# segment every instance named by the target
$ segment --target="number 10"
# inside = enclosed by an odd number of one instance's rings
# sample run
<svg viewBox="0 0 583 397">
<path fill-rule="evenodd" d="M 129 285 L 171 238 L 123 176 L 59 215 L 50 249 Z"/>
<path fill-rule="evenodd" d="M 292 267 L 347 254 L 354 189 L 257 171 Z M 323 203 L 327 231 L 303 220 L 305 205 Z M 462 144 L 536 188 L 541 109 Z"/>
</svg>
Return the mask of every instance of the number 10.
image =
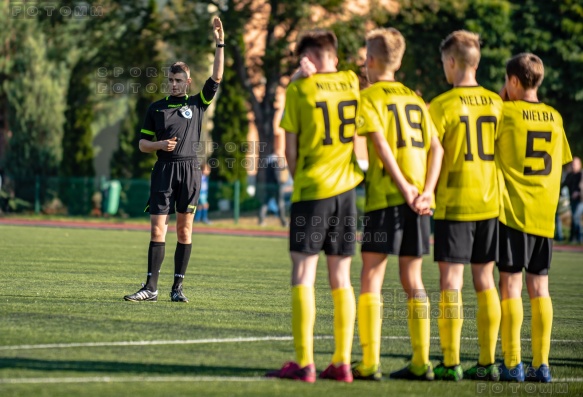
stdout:
<svg viewBox="0 0 583 397">
<path fill-rule="evenodd" d="M 476 121 L 477 138 L 478 148 L 478 154 L 480 159 L 484 161 L 494 161 L 494 154 L 487 154 L 484 152 L 483 135 L 483 123 L 493 123 L 494 132 L 496 130 L 497 120 L 495 116 L 480 116 Z M 470 124 L 468 116 L 460 116 L 460 122 L 465 124 L 466 139 L 466 143 L 467 151 L 465 154 L 465 161 L 473 161 L 474 157 L 471 150 Z"/>
</svg>

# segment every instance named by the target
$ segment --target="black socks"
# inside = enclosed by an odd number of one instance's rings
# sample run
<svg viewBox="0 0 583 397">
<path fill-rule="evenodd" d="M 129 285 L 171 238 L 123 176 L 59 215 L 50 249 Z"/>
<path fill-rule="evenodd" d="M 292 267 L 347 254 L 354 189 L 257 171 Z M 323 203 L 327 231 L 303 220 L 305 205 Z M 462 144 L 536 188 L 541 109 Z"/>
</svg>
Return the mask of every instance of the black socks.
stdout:
<svg viewBox="0 0 583 397">
<path fill-rule="evenodd" d="M 184 244 L 177 242 L 174 260 L 175 260 L 175 266 L 174 283 L 172 289 L 176 289 L 180 285 L 181 285 L 188 266 L 189 261 L 191 253 L 192 244 Z"/>
<path fill-rule="evenodd" d="M 157 291 L 157 286 L 160 269 L 164 259 L 165 253 L 165 242 L 153 242 L 151 241 L 149 246 L 148 255 L 148 273 L 145 288 L 153 292 Z"/>
</svg>

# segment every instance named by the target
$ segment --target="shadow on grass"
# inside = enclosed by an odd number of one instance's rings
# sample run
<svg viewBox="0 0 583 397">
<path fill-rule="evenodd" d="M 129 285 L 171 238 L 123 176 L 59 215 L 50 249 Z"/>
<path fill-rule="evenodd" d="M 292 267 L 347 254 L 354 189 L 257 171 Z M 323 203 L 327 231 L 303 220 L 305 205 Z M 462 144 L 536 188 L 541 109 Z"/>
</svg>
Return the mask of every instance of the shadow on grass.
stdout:
<svg viewBox="0 0 583 397">
<path fill-rule="evenodd" d="M 8 368 L 11 369 L 23 369 L 43 371 L 61 371 L 84 372 L 94 372 L 144 374 L 160 374 L 210 376 L 255 376 L 266 373 L 269 370 L 265 368 L 257 368 L 225 366 L 186 365 L 125 362 L 99 361 L 74 361 L 48 360 L 24 358 L 0 358 L 0 369 Z"/>
</svg>

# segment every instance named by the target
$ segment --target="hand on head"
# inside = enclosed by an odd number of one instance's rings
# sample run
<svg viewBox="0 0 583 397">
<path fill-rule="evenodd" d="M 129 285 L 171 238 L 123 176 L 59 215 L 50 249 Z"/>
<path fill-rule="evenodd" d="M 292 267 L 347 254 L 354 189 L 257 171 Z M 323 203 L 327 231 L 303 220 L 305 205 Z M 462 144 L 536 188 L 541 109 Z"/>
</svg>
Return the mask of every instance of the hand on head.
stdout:
<svg viewBox="0 0 583 397">
<path fill-rule="evenodd" d="M 300 61 L 300 72 L 302 73 L 303 77 L 309 77 L 314 74 L 318 72 L 313 62 L 312 62 L 307 58 L 309 57 L 304 56 Z"/>
</svg>

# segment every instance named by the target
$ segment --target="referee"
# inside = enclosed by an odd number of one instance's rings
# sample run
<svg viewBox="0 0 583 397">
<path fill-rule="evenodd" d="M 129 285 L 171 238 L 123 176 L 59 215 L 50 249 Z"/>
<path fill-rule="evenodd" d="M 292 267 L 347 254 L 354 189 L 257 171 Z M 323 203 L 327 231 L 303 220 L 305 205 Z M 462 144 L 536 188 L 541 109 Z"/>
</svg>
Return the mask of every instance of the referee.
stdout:
<svg viewBox="0 0 583 397">
<path fill-rule="evenodd" d="M 217 90 L 223 75 L 224 61 L 224 33 L 221 20 L 216 16 L 213 21 L 213 29 L 216 42 L 216 49 L 212 76 L 206 81 L 202 90 L 198 95 L 189 96 L 186 92 L 191 83 L 189 67 L 183 62 L 176 62 L 170 67 L 169 76 L 171 95 L 153 103 L 147 112 L 139 143 L 140 150 L 145 153 L 156 152 L 158 158 L 151 175 L 150 197 L 146 209 L 150 213 L 151 225 L 151 238 L 148 254 L 148 270 L 146 284 L 136 293 L 124 296 L 125 301 L 157 301 L 158 295 L 157 287 L 158 277 L 165 253 L 165 240 L 170 214 L 177 212 L 177 245 L 174 258 L 175 264 L 174 281 L 170 295 L 172 302 L 189 302 L 183 292 L 182 282 L 187 268 L 191 252 L 192 226 L 201 186 L 201 167 L 196 155 L 201 131 L 203 116 Z"/>
</svg>

